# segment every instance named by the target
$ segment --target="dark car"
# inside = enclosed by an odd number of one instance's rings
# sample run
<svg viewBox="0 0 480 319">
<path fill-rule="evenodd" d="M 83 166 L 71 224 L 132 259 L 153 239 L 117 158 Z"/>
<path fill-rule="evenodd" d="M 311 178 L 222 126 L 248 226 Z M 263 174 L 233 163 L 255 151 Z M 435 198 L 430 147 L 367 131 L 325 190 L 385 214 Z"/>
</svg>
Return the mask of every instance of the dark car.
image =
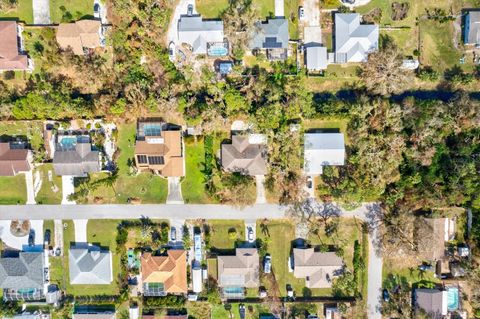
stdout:
<svg viewBox="0 0 480 319">
<path fill-rule="evenodd" d="M 51 237 L 51 233 L 50 229 L 46 229 L 45 232 L 44 236 L 44 240 L 47 245 L 50 245 Z"/>
<path fill-rule="evenodd" d="M 35 233 L 32 229 L 29 234 L 28 241 L 28 245 L 30 246 L 34 246 L 35 244 Z"/>
<path fill-rule="evenodd" d="M 246 313 L 245 307 L 242 303 L 240 306 L 239 304 L 239 311 L 240 319 L 245 319 Z"/>
<path fill-rule="evenodd" d="M 192 16 L 193 14 L 193 4 L 189 4 L 187 8 L 187 14 L 188 16 Z"/>
<path fill-rule="evenodd" d="M 387 289 L 384 289 L 382 293 L 382 295 L 384 302 L 388 302 L 390 301 L 390 297 L 389 293 Z"/>
<path fill-rule="evenodd" d="M 424 271 L 433 271 L 433 269 L 432 265 L 427 264 L 423 264 L 419 266 L 419 270 Z"/>
<path fill-rule="evenodd" d="M 100 18 L 100 5 L 99 3 L 95 3 L 94 6 L 93 13 L 94 11 L 94 17 L 96 18 Z"/>
</svg>

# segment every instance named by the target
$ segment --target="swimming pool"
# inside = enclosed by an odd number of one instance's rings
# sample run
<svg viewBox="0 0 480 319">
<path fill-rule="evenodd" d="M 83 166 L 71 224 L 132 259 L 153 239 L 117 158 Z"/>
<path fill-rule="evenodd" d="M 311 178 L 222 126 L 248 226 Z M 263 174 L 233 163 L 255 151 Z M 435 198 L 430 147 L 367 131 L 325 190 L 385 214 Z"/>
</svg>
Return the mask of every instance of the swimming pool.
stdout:
<svg viewBox="0 0 480 319">
<path fill-rule="evenodd" d="M 226 295 L 243 295 L 244 291 L 243 287 L 226 287 L 224 288 L 223 289 L 223 293 Z"/>
<path fill-rule="evenodd" d="M 22 294 L 33 294 L 37 291 L 36 290 L 35 288 L 22 288 L 17 290 L 17 293 Z"/>
<path fill-rule="evenodd" d="M 75 136 L 64 136 L 60 141 L 61 146 L 68 149 L 71 148 L 75 147 L 75 146 L 77 143 L 77 137 Z"/>
<path fill-rule="evenodd" d="M 211 56 L 225 56 L 228 54 L 228 50 L 222 43 L 221 47 L 220 45 L 211 46 L 208 50 L 208 55 Z"/>
<path fill-rule="evenodd" d="M 458 309 L 459 305 L 459 292 L 457 287 L 449 287 L 447 290 L 447 306 L 449 311 L 454 311 Z"/>
</svg>

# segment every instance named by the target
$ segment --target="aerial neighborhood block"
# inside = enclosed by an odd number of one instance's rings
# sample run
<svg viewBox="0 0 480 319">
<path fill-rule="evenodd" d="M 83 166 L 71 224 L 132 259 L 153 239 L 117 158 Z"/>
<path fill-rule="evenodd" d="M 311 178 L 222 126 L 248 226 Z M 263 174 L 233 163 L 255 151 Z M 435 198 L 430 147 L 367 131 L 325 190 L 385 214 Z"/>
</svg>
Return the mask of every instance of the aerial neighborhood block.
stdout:
<svg viewBox="0 0 480 319">
<path fill-rule="evenodd" d="M 263 175 L 267 174 L 267 162 L 266 158 L 267 154 L 266 139 L 264 135 L 258 134 L 251 134 L 247 135 L 232 135 L 232 144 L 223 144 L 221 148 L 221 160 L 223 169 L 232 172 L 239 172 L 245 175 L 255 176 L 256 175 Z"/>
<path fill-rule="evenodd" d="M 345 162 L 345 145 L 343 133 L 306 133 L 304 136 L 305 139 L 304 144 L 304 171 L 307 176 L 313 176 L 322 174 L 324 166 L 342 166 Z"/>
<path fill-rule="evenodd" d="M 317 252 L 312 248 L 293 248 L 293 266 L 295 278 L 300 278 L 305 279 L 305 286 L 308 288 L 331 288 L 333 283 L 333 279 L 343 274 L 344 263 L 341 257 L 337 256 L 335 252 Z"/>
<path fill-rule="evenodd" d="M 16 21 L 0 21 L 0 72 L 7 71 L 25 70 L 32 71 L 33 69 L 33 63 L 24 52 L 24 43 L 22 35 L 23 29 Z"/>
<path fill-rule="evenodd" d="M 182 132 L 178 126 L 158 121 L 138 121 L 137 126 L 137 131 L 135 147 L 135 161 L 137 169 L 142 172 L 153 172 L 165 177 L 177 177 L 184 176 L 185 172 L 184 167 L 184 160 L 183 147 Z"/>
<path fill-rule="evenodd" d="M 220 287 L 223 297 L 227 299 L 240 299 L 245 297 L 245 288 L 258 288 L 260 284 L 259 277 L 259 256 L 256 248 L 236 248 L 234 256 L 227 256 L 223 255 L 217 257 L 218 263 L 218 286 Z"/>
<path fill-rule="evenodd" d="M 222 47 L 224 42 L 224 32 L 223 21 L 217 20 L 203 20 L 200 15 L 196 15 L 192 16 L 182 16 L 178 21 L 178 38 L 180 43 L 184 43 L 190 46 L 193 54 L 202 54 L 217 55 L 211 50 L 217 46 Z M 227 51 L 222 56 L 229 52 Z"/>
<path fill-rule="evenodd" d="M 59 131 L 55 136 L 55 141 L 54 145 L 55 149 L 53 153 L 53 165 L 56 175 L 63 176 L 76 176 L 83 177 L 90 173 L 99 172 L 101 169 L 100 152 L 94 148 L 89 135 L 82 132 L 73 132 Z"/>
<path fill-rule="evenodd" d="M 31 150 L 26 149 L 26 144 L 22 142 L 5 142 L 0 144 L 0 176 L 14 176 L 20 173 L 26 172 L 30 171 L 32 167 L 33 155 Z"/>
<path fill-rule="evenodd" d="M 6 300 L 26 300 L 30 301 L 39 300 L 45 297 L 46 289 L 46 281 L 44 276 L 45 258 L 43 252 L 18 252 L 20 253 L 0 257 L 0 288 L 3 289 L 3 298 Z"/>
<path fill-rule="evenodd" d="M 152 253 L 146 252 L 141 255 L 141 269 L 143 294 L 146 296 L 164 296 L 168 294 L 186 294 L 188 290 L 187 283 L 187 254 L 185 250 L 177 250 L 169 249 L 166 255 L 158 256 L 153 256 Z"/>
<path fill-rule="evenodd" d="M 80 20 L 73 23 L 61 23 L 58 27 L 56 35 L 57 41 L 60 47 L 64 50 L 71 49 L 74 54 L 79 55 L 83 55 L 93 49 L 104 46 L 104 38 L 103 38 L 101 22 L 97 20 Z"/>
<path fill-rule="evenodd" d="M 69 257 L 69 264 L 70 284 L 77 284 L 100 285 L 106 285 L 111 284 L 113 279 L 112 266 L 112 254 L 110 251 L 94 245 L 88 245 L 85 243 L 70 246 Z"/>
<path fill-rule="evenodd" d="M 288 20 L 284 18 L 273 18 L 266 21 L 259 21 L 255 23 L 255 30 L 251 40 L 250 47 L 251 51 L 259 51 L 265 53 L 268 60 L 285 60 L 288 55 L 288 47 L 289 37 Z"/>
</svg>

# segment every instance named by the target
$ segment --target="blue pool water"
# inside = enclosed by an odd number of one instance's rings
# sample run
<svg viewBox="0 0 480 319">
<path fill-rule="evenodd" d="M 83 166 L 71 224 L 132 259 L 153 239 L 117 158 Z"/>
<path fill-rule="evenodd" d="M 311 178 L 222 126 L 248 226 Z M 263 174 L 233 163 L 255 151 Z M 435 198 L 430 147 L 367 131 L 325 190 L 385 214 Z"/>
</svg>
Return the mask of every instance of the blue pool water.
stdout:
<svg viewBox="0 0 480 319">
<path fill-rule="evenodd" d="M 458 288 L 454 287 L 449 287 L 447 290 L 447 306 L 449 311 L 453 311 L 458 309 L 459 305 L 459 293 Z"/>
<path fill-rule="evenodd" d="M 36 289 L 32 288 L 27 288 L 23 289 L 19 289 L 16 291 L 20 294 L 31 294 L 35 293 Z"/>
<path fill-rule="evenodd" d="M 160 136 L 161 134 L 161 125 L 155 124 L 145 124 L 144 127 L 143 126 L 145 136 Z"/>
<path fill-rule="evenodd" d="M 242 287 L 225 287 L 223 290 L 224 293 L 227 294 L 243 294 L 244 291 Z"/>
<path fill-rule="evenodd" d="M 228 49 L 223 46 L 213 46 L 208 49 L 208 55 L 213 56 L 226 56 L 228 53 Z"/>
<path fill-rule="evenodd" d="M 73 136 L 72 137 L 68 137 L 66 136 L 61 139 L 60 143 L 63 147 L 68 148 L 74 147 L 77 143 L 77 137 Z"/>
</svg>

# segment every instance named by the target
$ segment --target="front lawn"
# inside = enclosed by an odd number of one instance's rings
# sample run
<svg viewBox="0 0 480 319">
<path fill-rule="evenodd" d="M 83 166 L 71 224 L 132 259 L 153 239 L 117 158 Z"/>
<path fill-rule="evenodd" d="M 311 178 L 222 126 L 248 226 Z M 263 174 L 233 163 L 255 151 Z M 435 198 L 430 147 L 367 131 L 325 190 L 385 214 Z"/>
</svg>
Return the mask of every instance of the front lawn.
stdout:
<svg viewBox="0 0 480 319">
<path fill-rule="evenodd" d="M 193 137 L 187 137 L 184 139 L 185 143 L 185 147 L 186 175 L 183 180 L 181 185 L 183 198 L 186 203 L 196 203 L 203 204 L 212 202 L 212 199 L 206 194 L 205 185 L 205 177 L 204 173 L 205 167 L 205 151 L 203 138 L 194 139 Z"/>
<path fill-rule="evenodd" d="M 212 250 L 231 250 L 235 248 L 237 241 L 245 241 L 245 225 L 243 220 L 209 220 L 208 225 L 210 228 L 210 246 Z"/>
<path fill-rule="evenodd" d="M 41 187 L 39 191 L 36 196 L 36 200 L 37 204 L 61 204 L 62 198 L 62 178 L 54 173 L 53 166 L 50 162 L 37 167 L 34 172 L 39 172 L 42 182 Z"/>
<path fill-rule="evenodd" d="M 13 177 L 8 177 L 0 176 L 0 205 L 6 205 L 25 204 L 27 199 L 26 189 L 25 174 L 20 174 Z"/>
<path fill-rule="evenodd" d="M 53 23 L 70 22 L 82 19 L 83 18 L 93 18 L 93 2 L 81 0 L 50 0 L 50 8 L 51 20 Z"/>
<path fill-rule="evenodd" d="M 32 0 L 18 0 L 17 8 L 15 10 L 11 10 L 6 12 L 0 12 L 0 18 L 13 18 L 11 19 L 17 18 L 21 21 L 27 23 L 33 23 L 33 7 Z"/>
<path fill-rule="evenodd" d="M 228 0 L 196 0 L 196 9 L 204 18 L 213 19 L 220 18 L 223 12 L 228 8 L 229 2 Z M 260 15 L 263 18 L 275 15 L 274 14 L 274 0 L 259 0 L 254 2 L 254 5 L 257 5 Z"/>
</svg>

